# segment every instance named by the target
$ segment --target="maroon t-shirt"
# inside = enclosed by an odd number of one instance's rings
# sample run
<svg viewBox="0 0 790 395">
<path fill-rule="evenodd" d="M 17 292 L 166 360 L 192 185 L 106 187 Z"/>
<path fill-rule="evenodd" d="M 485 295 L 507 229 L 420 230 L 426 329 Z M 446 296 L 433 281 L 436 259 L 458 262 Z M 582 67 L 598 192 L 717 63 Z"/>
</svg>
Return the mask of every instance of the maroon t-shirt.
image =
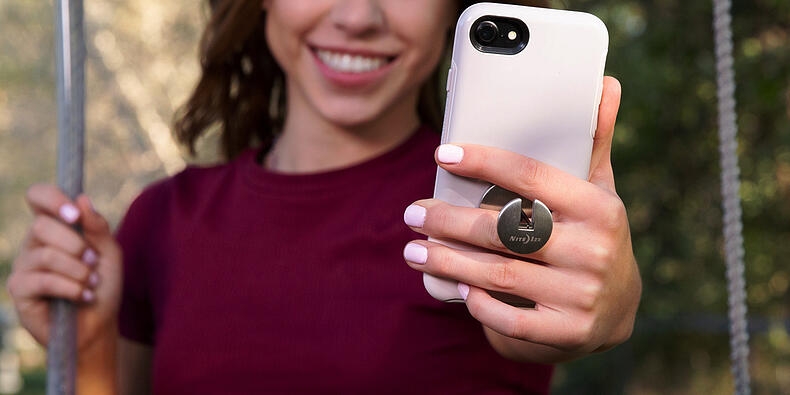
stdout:
<svg viewBox="0 0 790 395">
<path fill-rule="evenodd" d="M 407 241 L 421 237 L 403 224 L 403 209 L 415 200 L 431 196 L 435 171 L 433 152 L 439 141 L 438 135 L 423 127 L 403 144 L 376 158 L 342 170 L 306 175 L 275 174 L 260 167 L 256 159 L 259 150 L 249 150 L 227 164 L 208 168 L 190 167 L 179 174 L 147 188 L 132 204 L 117 234 L 124 251 L 124 287 L 119 326 L 123 337 L 153 346 L 152 386 L 156 394 L 356 393 L 429 393 L 433 394 L 548 393 L 552 366 L 516 363 L 500 357 L 488 344 L 480 324 L 472 318 L 463 304 L 449 304 L 433 300 L 423 288 L 421 274 L 405 265 L 401 252 Z"/>
</svg>

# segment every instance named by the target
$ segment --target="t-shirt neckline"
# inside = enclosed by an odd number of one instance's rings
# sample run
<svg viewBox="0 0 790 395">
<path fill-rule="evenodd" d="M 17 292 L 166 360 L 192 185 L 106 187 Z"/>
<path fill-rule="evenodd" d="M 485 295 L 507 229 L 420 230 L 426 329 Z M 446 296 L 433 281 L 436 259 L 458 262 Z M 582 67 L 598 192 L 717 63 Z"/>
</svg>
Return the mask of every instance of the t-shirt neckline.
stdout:
<svg viewBox="0 0 790 395">
<path fill-rule="evenodd" d="M 266 147 L 252 148 L 242 153 L 239 159 L 246 185 L 258 192 L 265 193 L 312 193 L 333 190 L 346 185 L 361 182 L 370 182 L 371 177 L 383 177 L 407 164 L 410 151 L 419 147 L 419 141 L 430 137 L 435 134 L 426 126 L 420 126 L 405 140 L 393 148 L 377 156 L 346 167 L 313 173 L 282 173 L 268 170 L 256 160 L 261 157 Z"/>
</svg>

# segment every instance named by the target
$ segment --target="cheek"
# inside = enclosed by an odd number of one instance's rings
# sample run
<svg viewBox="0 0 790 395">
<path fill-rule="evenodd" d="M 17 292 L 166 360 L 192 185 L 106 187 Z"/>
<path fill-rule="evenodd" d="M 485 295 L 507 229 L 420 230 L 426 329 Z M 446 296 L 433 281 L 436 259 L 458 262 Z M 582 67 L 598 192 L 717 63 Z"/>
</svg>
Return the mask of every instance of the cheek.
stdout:
<svg viewBox="0 0 790 395">
<path fill-rule="evenodd" d="M 434 69 L 448 44 L 449 31 L 452 20 L 455 16 L 453 12 L 454 8 L 449 6 L 441 8 L 442 1 L 436 1 L 428 8 L 423 7 L 418 10 L 412 10 L 412 12 L 403 11 L 398 13 L 397 18 L 398 33 L 413 49 L 415 54 L 419 55 L 422 68 Z"/>
<path fill-rule="evenodd" d="M 290 57 L 287 55 L 288 49 L 287 44 L 286 46 L 287 38 L 284 33 L 284 29 L 280 25 L 281 21 L 276 14 L 268 13 L 266 17 L 266 43 L 277 63 L 284 69 L 287 65 L 282 62 Z"/>
<path fill-rule="evenodd" d="M 311 2 L 304 0 L 273 0 L 266 3 L 266 41 L 273 55 L 279 64 L 284 68 L 288 62 L 297 56 L 301 48 L 301 36 L 311 28 L 318 17 L 317 7 L 310 7 Z"/>
</svg>

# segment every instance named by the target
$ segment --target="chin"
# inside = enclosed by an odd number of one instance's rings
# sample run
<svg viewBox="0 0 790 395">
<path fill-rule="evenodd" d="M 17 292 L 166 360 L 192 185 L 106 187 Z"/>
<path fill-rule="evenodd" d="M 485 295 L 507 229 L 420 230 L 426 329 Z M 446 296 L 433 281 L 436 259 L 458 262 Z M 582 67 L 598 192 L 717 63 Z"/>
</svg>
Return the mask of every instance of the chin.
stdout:
<svg viewBox="0 0 790 395">
<path fill-rule="evenodd" d="M 337 108 L 328 108 L 322 111 L 324 118 L 334 125 L 348 129 L 353 129 L 367 126 L 373 124 L 382 118 L 381 112 L 367 105 L 362 105 L 358 104 L 354 105 L 347 103 Z"/>
<path fill-rule="evenodd" d="M 355 129 L 364 128 L 373 124 L 374 124 L 375 118 L 373 117 L 365 117 L 357 115 L 353 115 L 349 114 L 350 115 L 328 117 L 327 119 L 334 125 L 341 128 L 351 130 Z"/>
</svg>

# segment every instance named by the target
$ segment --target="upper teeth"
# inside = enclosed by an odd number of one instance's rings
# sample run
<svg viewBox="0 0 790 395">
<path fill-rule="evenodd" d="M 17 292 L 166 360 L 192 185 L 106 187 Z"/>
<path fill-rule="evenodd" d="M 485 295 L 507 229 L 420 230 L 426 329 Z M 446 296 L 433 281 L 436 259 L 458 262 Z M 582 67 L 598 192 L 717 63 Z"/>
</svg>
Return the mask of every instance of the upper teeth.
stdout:
<svg viewBox="0 0 790 395">
<path fill-rule="evenodd" d="M 336 71 L 352 73 L 361 73 L 375 70 L 387 63 L 386 57 L 372 57 L 356 55 L 352 55 L 347 53 L 341 53 L 324 50 L 318 50 L 317 54 L 320 60 L 330 68 Z"/>
</svg>

